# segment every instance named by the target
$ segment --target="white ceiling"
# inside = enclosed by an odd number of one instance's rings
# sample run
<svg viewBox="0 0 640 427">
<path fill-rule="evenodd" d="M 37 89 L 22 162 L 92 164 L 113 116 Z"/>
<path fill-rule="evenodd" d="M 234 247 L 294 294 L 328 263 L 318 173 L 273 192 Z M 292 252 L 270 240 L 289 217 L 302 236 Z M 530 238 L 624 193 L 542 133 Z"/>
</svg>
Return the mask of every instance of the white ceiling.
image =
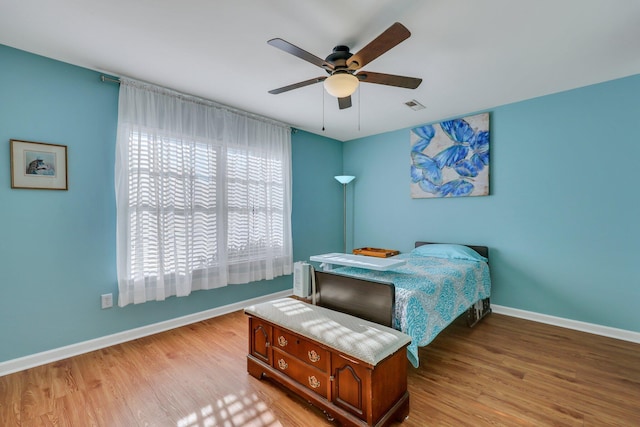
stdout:
<svg viewBox="0 0 640 427">
<path fill-rule="evenodd" d="M 106 73 L 143 80 L 281 121 L 301 129 L 343 141 L 483 110 L 508 103 L 640 73 L 640 0 L 629 0 L 304 0 L 0 0 L 0 43 Z M 268 94 L 268 90 L 327 74 L 322 69 L 266 44 L 269 39 L 279 37 L 319 57 L 325 58 L 337 44 L 346 44 L 354 54 L 397 20 L 411 31 L 411 37 L 361 69 L 423 78 L 422 86 L 413 90 L 363 83 L 353 97 L 353 108 L 339 111 L 336 99 L 324 94 L 320 83 L 277 95 Z M 427 108 L 414 112 L 403 103 L 415 99 Z"/>
</svg>

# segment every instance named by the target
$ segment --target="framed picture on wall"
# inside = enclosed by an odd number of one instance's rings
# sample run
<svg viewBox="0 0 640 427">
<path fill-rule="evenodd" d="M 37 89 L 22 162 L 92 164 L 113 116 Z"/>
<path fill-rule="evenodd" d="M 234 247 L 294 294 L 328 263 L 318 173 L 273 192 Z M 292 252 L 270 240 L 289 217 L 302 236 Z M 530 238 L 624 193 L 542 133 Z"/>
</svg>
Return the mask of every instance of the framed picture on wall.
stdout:
<svg viewBox="0 0 640 427">
<path fill-rule="evenodd" d="M 477 196 L 489 196 L 489 144 L 490 140 L 489 113 L 482 113 L 477 115 L 411 128 L 411 198 L 431 198 Z"/>
<path fill-rule="evenodd" d="M 18 189 L 37 189 L 68 190 L 67 165 L 67 147 L 63 145 L 15 140 L 10 140 L 11 166 L 11 187 Z"/>
</svg>

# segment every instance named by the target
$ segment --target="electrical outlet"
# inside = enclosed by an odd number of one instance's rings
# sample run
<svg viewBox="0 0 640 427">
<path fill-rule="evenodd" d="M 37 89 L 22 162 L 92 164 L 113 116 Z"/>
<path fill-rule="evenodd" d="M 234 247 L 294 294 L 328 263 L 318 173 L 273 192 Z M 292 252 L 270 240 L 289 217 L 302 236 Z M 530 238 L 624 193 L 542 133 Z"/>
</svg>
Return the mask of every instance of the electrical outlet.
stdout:
<svg viewBox="0 0 640 427">
<path fill-rule="evenodd" d="M 102 294 L 101 297 L 101 305 L 102 309 L 111 308 L 113 305 L 113 296 L 112 292 L 107 294 Z"/>
</svg>

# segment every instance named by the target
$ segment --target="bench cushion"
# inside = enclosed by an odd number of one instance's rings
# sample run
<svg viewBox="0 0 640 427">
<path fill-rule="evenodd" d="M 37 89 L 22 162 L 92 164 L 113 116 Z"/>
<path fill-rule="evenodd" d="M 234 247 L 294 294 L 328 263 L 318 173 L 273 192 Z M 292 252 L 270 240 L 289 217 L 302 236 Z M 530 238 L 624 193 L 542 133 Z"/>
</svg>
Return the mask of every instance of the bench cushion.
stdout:
<svg viewBox="0 0 640 427">
<path fill-rule="evenodd" d="M 346 314 L 306 303 L 290 298 L 283 298 L 250 306 L 244 309 L 245 313 L 265 320 L 299 334 L 304 337 L 318 342 L 345 354 L 374 366 L 412 341 L 410 336 L 391 328 Z"/>
</svg>

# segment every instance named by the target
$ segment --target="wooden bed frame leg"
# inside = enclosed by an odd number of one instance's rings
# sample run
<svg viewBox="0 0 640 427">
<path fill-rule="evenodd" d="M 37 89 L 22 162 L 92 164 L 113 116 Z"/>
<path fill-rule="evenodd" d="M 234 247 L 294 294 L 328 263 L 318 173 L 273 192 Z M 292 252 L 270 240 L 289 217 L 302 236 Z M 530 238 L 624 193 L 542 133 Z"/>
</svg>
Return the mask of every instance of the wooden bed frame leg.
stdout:
<svg viewBox="0 0 640 427">
<path fill-rule="evenodd" d="M 486 298 L 477 302 L 467 310 L 467 326 L 471 327 L 475 326 L 478 322 L 491 312 L 490 298 Z"/>
</svg>

